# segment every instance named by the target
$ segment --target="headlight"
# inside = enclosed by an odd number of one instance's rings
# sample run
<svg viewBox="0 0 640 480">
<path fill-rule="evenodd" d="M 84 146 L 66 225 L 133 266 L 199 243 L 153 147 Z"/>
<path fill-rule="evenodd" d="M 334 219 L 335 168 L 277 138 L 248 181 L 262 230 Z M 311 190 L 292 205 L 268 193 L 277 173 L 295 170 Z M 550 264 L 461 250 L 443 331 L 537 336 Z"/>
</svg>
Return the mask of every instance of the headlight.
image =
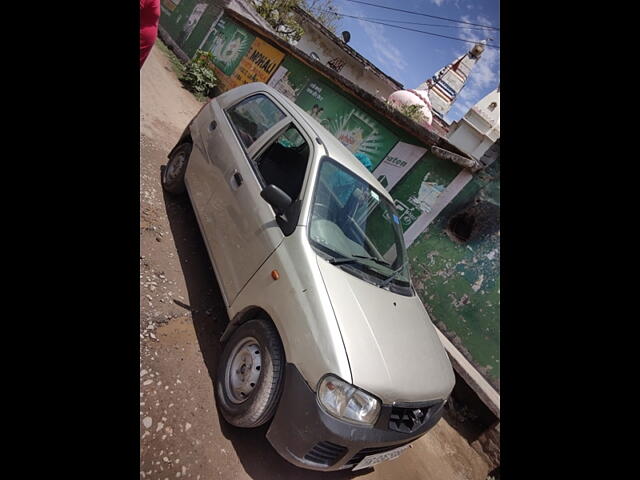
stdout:
<svg viewBox="0 0 640 480">
<path fill-rule="evenodd" d="M 373 425 L 376 421 L 380 411 L 380 403 L 377 399 L 354 386 L 332 375 L 327 375 L 321 381 L 317 393 L 319 402 L 329 413 L 335 417 L 359 423 Z"/>
</svg>

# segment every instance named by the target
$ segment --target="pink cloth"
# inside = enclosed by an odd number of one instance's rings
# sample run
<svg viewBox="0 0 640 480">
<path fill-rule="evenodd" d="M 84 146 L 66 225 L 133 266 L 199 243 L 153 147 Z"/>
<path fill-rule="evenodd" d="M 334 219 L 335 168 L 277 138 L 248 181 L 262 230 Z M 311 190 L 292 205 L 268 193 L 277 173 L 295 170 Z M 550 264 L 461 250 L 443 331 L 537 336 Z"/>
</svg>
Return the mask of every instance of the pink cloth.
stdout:
<svg viewBox="0 0 640 480">
<path fill-rule="evenodd" d="M 141 68 L 152 48 L 157 36 L 158 26 L 160 15 L 160 0 L 140 0 L 140 68 Z"/>
</svg>

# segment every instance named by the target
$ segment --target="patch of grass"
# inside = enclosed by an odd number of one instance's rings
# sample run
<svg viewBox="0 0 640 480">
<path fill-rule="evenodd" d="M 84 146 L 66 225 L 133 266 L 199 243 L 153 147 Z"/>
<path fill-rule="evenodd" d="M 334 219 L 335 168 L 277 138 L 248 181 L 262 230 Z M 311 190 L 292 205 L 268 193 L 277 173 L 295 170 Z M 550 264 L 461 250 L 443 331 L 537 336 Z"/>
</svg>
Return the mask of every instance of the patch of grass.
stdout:
<svg viewBox="0 0 640 480">
<path fill-rule="evenodd" d="M 174 71 L 178 77 L 181 77 L 184 71 L 184 66 L 182 62 L 166 44 L 158 37 L 154 45 L 159 49 L 166 55 L 170 62 Z"/>
<path fill-rule="evenodd" d="M 164 43 L 159 36 L 156 41 L 155 46 L 165 54 L 171 64 L 172 68 L 178 79 L 188 91 L 193 94 L 197 101 L 202 103 L 207 102 L 210 98 L 207 94 L 216 82 L 215 75 L 211 72 L 205 72 L 200 58 L 202 55 L 198 55 L 198 60 L 185 63 Z M 208 88 L 199 90 L 194 87 L 198 83 L 206 84 Z M 206 79 L 198 78 L 204 75 Z M 198 53 L 206 54 L 207 53 L 198 51 Z"/>
</svg>

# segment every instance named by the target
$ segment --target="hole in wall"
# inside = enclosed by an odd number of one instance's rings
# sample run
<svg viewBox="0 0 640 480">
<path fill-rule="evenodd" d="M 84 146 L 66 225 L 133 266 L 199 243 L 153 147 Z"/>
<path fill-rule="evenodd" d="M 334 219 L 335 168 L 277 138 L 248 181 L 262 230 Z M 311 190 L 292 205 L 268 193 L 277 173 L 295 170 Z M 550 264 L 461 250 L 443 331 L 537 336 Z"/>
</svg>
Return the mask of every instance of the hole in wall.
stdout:
<svg viewBox="0 0 640 480">
<path fill-rule="evenodd" d="M 461 242 L 466 242 L 470 239 L 473 229 L 475 222 L 474 216 L 464 212 L 456 215 L 450 220 L 449 225 L 449 229 L 456 239 Z"/>
<path fill-rule="evenodd" d="M 470 243 L 482 240 L 500 230 L 500 206 L 490 202 L 479 199 L 475 199 L 463 209 L 454 214 L 450 219 L 447 226 L 446 232 L 451 239 L 460 243 Z"/>
</svg>

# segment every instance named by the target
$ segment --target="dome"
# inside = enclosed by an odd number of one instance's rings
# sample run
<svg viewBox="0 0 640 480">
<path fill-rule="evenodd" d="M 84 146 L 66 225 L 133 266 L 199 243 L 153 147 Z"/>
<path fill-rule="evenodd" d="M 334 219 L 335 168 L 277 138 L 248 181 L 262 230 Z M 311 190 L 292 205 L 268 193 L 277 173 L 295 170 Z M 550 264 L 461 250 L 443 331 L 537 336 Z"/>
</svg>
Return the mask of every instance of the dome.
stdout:
<svg viewBox="0 0 640 480">
<path fill-rule="evenodd" d="M 432 124 L 432 120 L 433 116 L 431 110 L 431 105 L 426 93 L 418 92 L 414 90 L 401 90 L 393 93 L 388 97 L 388 101 L 397 108 L 403 105 L 407 106 L 418 105 L 421 107 L 421 111 L 423 115 L 423 119 L 418 123 L 425 127 L 425 128 Z"/>
</svg>

